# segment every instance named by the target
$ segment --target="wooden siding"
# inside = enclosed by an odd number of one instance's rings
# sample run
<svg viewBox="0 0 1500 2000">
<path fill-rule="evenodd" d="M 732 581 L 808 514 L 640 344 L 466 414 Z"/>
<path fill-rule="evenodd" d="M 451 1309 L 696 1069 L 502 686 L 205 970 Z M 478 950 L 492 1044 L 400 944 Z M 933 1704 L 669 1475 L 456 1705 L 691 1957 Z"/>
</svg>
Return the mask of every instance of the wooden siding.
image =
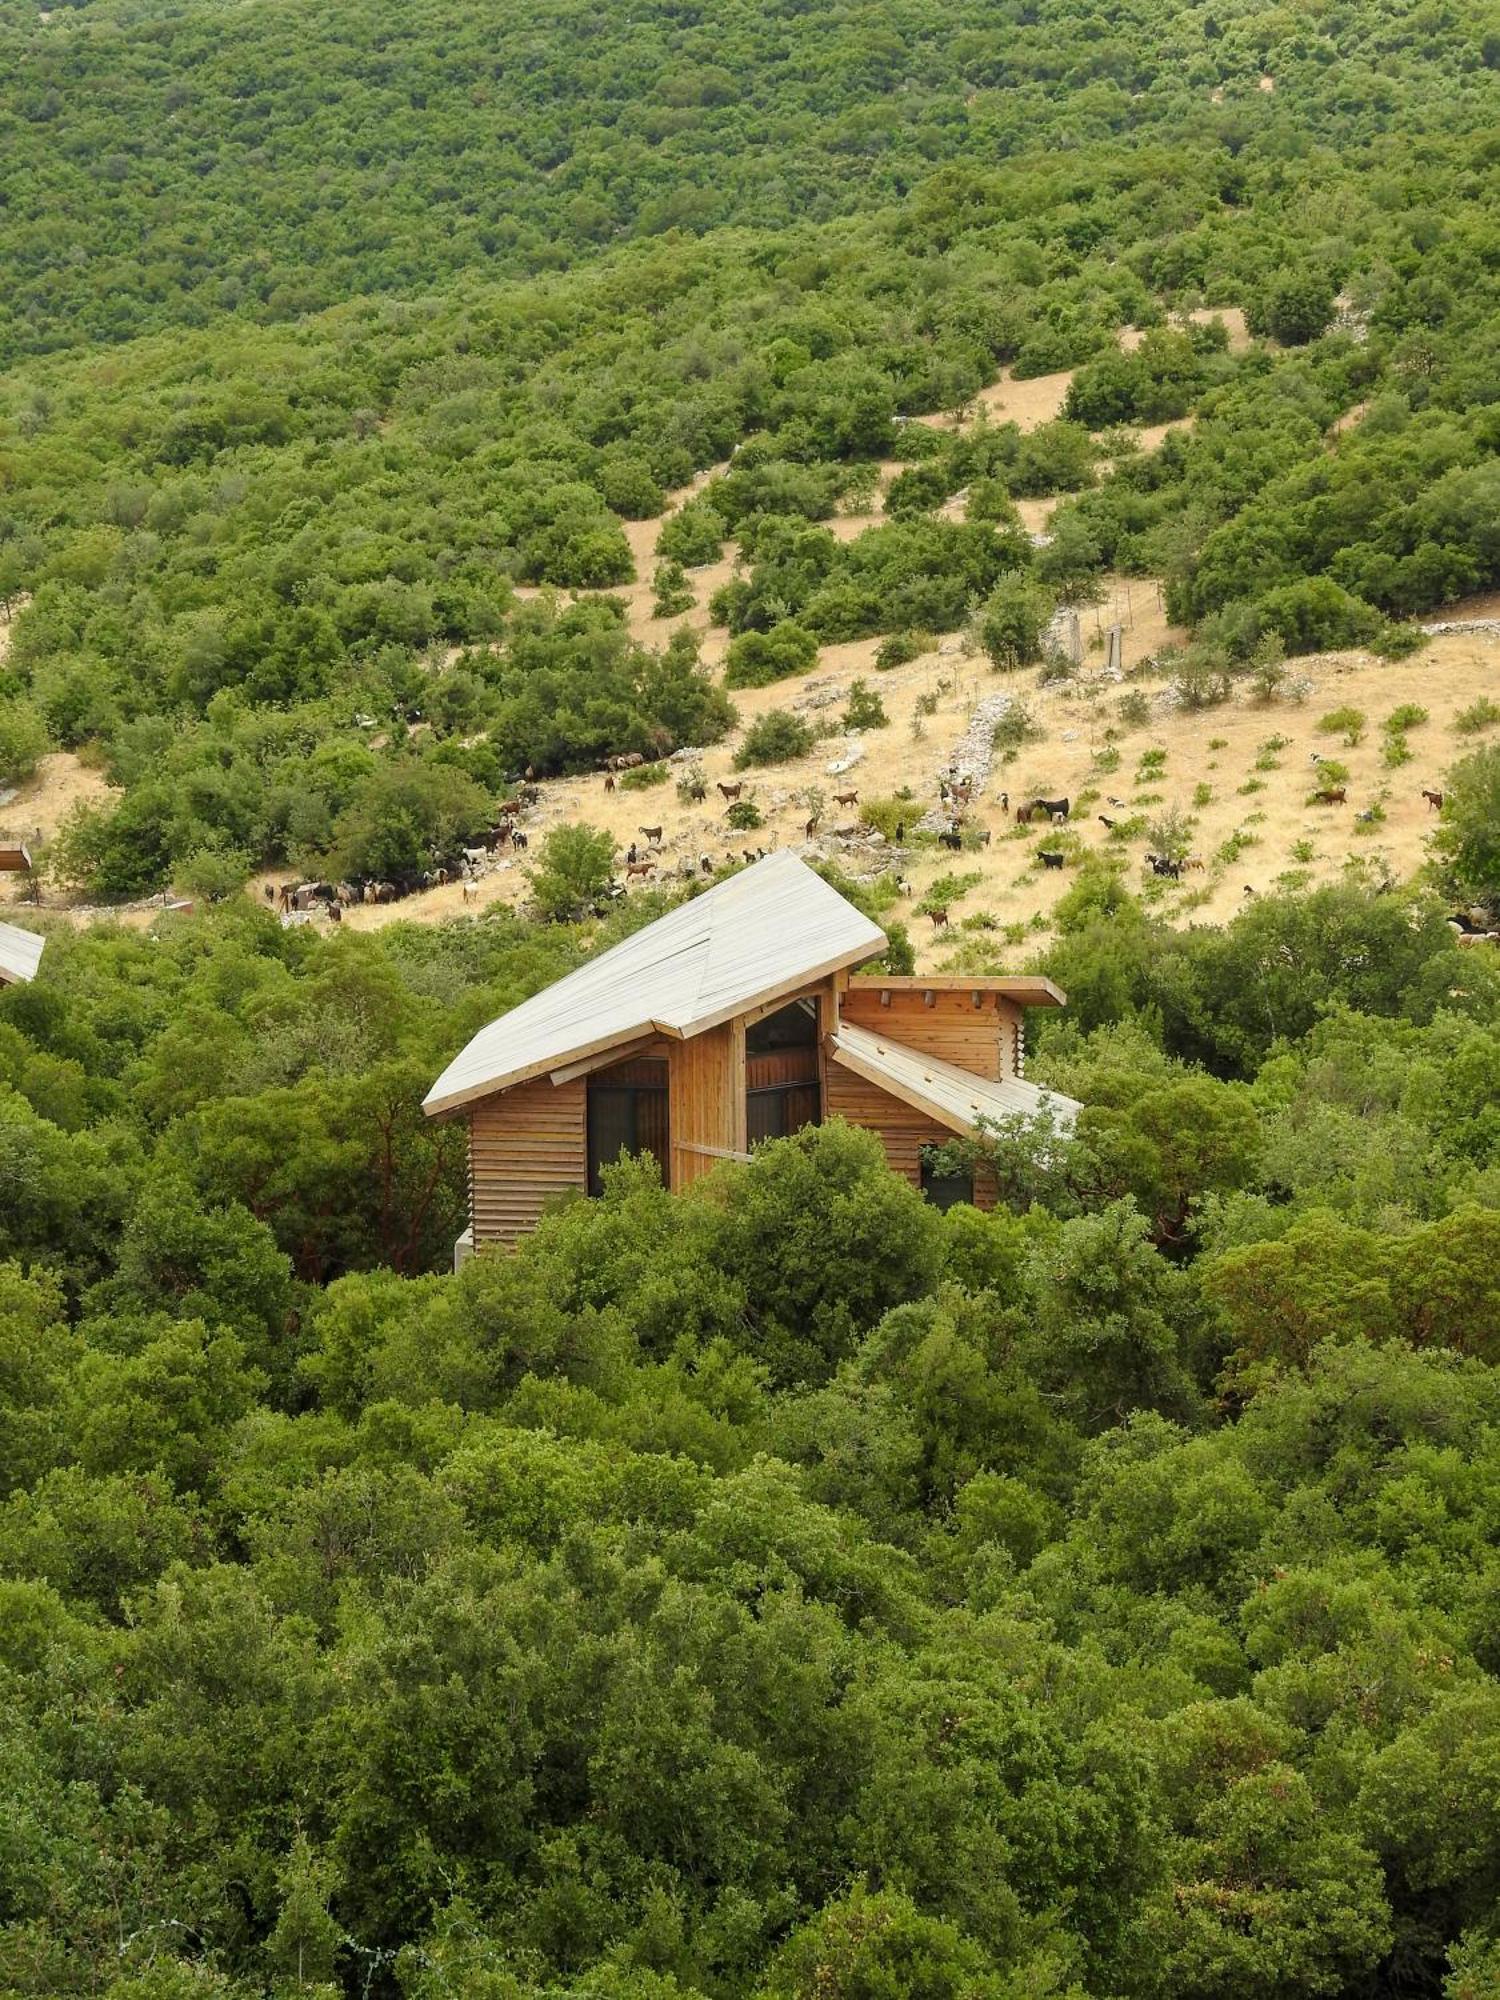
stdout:
<svg viewBox="0 0 1500 2000">
<path fill-rule="evenodd" d="M 922 1147 L 943 1145 L 955 1137 L 946 1127 L 857 1075 L 835 1060 L 826 1067 L 825 1116 L 840 1118 L 874 1132 L 881 1139 L 890 1167 L 919 1189 Z M 994 1207 L 995 1192 L 992 1179 L 983 1173 L 976 1178 L 975 1205 L 985 1209 Z"/>
<path fill-rule="evenodd" d="M 746 1061 L 744 1024 L 735 1020 L 674 1045 L 670 1055 L 670 1186 L 678 1192 L 715 1167 L 720 1156 L 746 1150 Z"/>
<path fill-rule="evenodd" d="M 880 991 L 862 987 L 845 991 L 840 1004 L 841 1018 L 915 1051 L 948 1062 L 972 1074 L 996 1081 L 1019 1074 L 1014 1064 L 1022 1009 L 1002 996 L 985 992 L 977 1009 L 970 990 L 933 990 L 930 1007 L 921 990 L 891 989 L 889 1003 L 882 1006 Z"/>
<path fill-rule="evenodd" d="M 473 1104 L 470 1114 L 470 1178 L 471 1218 L 475 1247 L 488 1243 L 511 1243 L 535 1227 L 546 1201 L 570 1189 L 584 1189 L 587 1175 L 586 1126 L 586 1082 L 582 1078 L 558 1087 L 542 1078 Z"/>
</svg>

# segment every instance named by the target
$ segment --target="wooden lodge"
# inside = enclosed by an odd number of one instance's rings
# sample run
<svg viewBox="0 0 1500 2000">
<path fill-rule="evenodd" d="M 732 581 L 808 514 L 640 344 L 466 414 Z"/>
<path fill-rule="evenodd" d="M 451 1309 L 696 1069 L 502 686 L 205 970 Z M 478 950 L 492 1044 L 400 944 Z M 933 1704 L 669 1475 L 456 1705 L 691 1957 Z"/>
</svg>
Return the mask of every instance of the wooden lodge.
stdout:
<svg viewBox="0 0 1500 2000">
<path fill-rule="evenodd" d="M 647 926 L 482 1029 L 439 1078 L 424 1102 L 429 1116 L 466 1116 L 470 1135 L 470 1227 L 455 1247 L 456 1263 L 479 1246 L 511 1243 L 535 1226 L 548 1202 L 570 1190 L 598 1192 L 601 1170 L 624 1151 L 653 1153 L 669 1188 L 680 1191 L 724 1159 L 745 1159 L 756 1143 L 835 1116 L 878 1133 L 892 1168 L 940 1202 L 993 1199 L 985 1185 L 932 1173 L 927 1151 L 986 1122 L 1037 1113 L 1045 1101 L 1064 1123 L 1079 1109 L 1071 1100 L 1042 1092 L 1024 1079 L 1024 1009 L 1064 1003 L 1063 993 L 1046 978 L 892 977 L 851 972 L 885 948 L 885 934 L 791 853 L 776 852 Z"/>
</svg>

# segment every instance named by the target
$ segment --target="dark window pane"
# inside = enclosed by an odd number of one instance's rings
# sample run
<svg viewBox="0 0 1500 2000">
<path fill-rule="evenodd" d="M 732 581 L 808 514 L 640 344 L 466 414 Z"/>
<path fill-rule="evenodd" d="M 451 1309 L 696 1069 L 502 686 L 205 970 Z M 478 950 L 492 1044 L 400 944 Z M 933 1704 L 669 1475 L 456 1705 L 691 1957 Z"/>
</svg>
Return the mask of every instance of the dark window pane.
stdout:
<svg viewBox="0 0 1500 2000">
<path fill-rule="evenodd" d="M 661 1088 L 620 1086 L 590 1082 L 587 1099 L 588 1157 L 588 1189 L 593 1196 L 601 1192 L 601 1168 L 616 1162 L 622 1150 L 631 1154 L 650 1151 L 661 1164 L 664 1181 L 668 1172 L 668 1092 Z"/>
<path fill-rule="evenodd" d="M 817 1038 L 817 1005 L 812 999 L 792 1002 L 750 1026 L 746 1034 L 747 1053 L 752 1056 L 787 1048 L 815 1046 Z"/>
<path fill-rule="evenodd" d="M 973 1203 L 974 1195 L 973 1173 L 945 1174 L 935 1172 L 925 1158 L 921 1166 L 921 1189 L 924 1197 L 940 1210 L 946 1210 L 960 1203 Z"/>
</svg>

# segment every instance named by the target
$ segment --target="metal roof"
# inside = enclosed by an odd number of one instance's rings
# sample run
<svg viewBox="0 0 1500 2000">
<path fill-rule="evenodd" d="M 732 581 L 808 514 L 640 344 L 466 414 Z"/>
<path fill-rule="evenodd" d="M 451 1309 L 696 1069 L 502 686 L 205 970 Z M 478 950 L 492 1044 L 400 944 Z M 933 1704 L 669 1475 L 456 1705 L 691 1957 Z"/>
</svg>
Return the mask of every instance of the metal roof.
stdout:
<svg viewBox="0 0 1500 2000">
<path fill-rule="evenodd" d="M 31 980 L 37 971 L 46 940 L 36 933 L 0 921 L 0 985 Z"/>
<path fill-rule="evenodd" d="M 877 1033 L 843 1022 L 832 1039 L 832 1054 L 845 1067 L 959 1134 L 971 1134 L 981 1119 L 999 1123 L 1018 1114 L 1034 1118 L 1046 1107 L 1053 1112 L 1062 1126 L 1070 1127 L 1082 1106 L 1076 1101 L 1018 1078 L 995 1080 L 980 1077 L 953 1064 L 920 1053 Z"/>
<path fill-rule="evenodd" d="M 435 1115 L 648 1033 L 686 1039 L 880 952 L 886 935 L 793 853 L 773 853 L 622 941 L 482 1029 L 443 1072 L 424 1100 L 424 1111 Z"/>
</svg>

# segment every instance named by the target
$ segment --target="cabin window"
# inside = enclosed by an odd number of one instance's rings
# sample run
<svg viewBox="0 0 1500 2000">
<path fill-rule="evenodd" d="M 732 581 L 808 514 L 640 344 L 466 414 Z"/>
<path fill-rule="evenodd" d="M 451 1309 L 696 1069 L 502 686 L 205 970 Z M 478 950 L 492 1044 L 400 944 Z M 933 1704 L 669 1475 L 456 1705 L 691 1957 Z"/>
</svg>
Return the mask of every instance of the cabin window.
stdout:
<svg viewBox="0 0 1500 2000">
<path fill-rule="evenodd" d="M 921 1192 L 925 1198 L 940 1210 L 945 1211 L 961 1203 L 974 1204 L 974 1177 L 972 1172 L 945 1172 L 937 1170 L 931 1157 L 924 1153 L 921 1160 L 920 1175 Z"/>
<path fill-rule="evenodd" d="M 641 1059 L 596 1072 L 587 1083 L 587 1147 L 588 1191 L 593 1196 L 602 1192 L 602 1168 L 616 1163 L 622 1151 L 631 1155 L 650 1154 L 658 1161 L 665 1184 L 669 1173 L 669 1126 L 667 1064 L 659 1059 Z"/>
<path fill-rule="evenodd" d="M 747 1138 L 752 1147 L 760 1141 L 789 1135 L 821 1119 L 818 1059 L 818 1011 L 816 998 L 808 997 L 790 1003 L 751 1025 L 746 1032 Z"/>
</svg>

